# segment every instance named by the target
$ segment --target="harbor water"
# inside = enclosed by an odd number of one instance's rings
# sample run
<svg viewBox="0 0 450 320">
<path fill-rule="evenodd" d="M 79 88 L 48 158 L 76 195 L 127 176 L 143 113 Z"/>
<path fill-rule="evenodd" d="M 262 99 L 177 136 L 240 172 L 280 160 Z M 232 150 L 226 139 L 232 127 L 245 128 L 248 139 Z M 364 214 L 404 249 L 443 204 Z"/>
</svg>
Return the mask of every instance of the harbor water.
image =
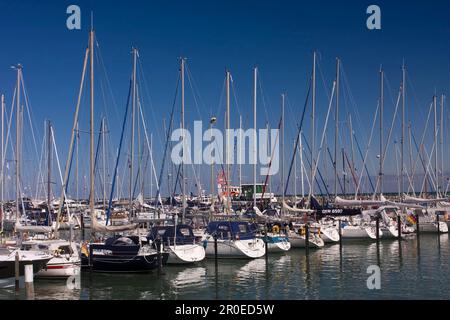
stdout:
<svg viewBox="0 0 450 320">
<path fill-rule="evenodd" d="M 213 258 L 194 265 L 176 266 L 164 266 L 161 271 L 155 270 L 147 274 L 106 274 L 82 272 L 80 289 L 69 289 L 65 280 L 47 280 L 35 279 L 35 299 L 79 299 L 83 300 L 96 299 L 108 300 L 113 299 L 252 299 L 364 299 L 446 299 L 450 298 L 449 263 L 450 238 L 448 234 L 436 235 L 426 234 L 404 240 L 400 243 L 396 240 L 385 240 L 378 242 L 359 242 L 343 243 L 342 248 L 338 244 L 328 245 L 321 249 L 310 249 L 308 254 L 305 249 L 292 249 L 284 254 L 271 254 L 267 257 L 253 260 L 219 259 L 216 264 Z M 370 276 L 367 269 L 373 265 L 380 266 L 380 289 L 368 289 L 367 283 Z M 0 290 L 0 299 L 25 299 L 24 289 L 16 296 L 13 288 Z"/>
</svg>

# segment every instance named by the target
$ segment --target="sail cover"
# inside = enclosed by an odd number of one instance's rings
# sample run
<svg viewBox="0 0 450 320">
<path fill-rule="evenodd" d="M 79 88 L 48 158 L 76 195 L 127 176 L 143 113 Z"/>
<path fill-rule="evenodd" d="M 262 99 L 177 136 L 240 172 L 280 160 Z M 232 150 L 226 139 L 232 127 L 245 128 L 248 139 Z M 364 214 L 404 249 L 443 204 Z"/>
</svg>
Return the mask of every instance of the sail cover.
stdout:
<svg viewBox="0 0 450 320">
<path fill-rule="evenodd" d="M 284 200 L 283 202 L 283 209 L 291 212 L 304 213 L 313 213 L 314 211 L 315 210 L 308 209 L 304 209 L 296 208 L 289 206 Z"/>
</svg>

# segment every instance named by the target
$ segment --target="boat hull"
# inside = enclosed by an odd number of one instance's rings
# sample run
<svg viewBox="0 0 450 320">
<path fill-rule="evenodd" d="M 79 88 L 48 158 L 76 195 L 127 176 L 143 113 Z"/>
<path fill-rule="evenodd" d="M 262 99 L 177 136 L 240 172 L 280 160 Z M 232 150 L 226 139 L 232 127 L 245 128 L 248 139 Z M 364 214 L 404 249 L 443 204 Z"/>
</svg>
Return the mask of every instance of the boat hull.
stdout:
<svg viewBox="0 0 450 320">
<path fill-rule="evenodd" d="M 217 258 L 259 258 L 265 255 L 265 247 L 264 243 L 262 239 L 240 240 L 227 240 L 217 239 Z M 213 258 L 215 257 L 215 243 L 211 236 L 210 240 L 205 240 L 204 243 L 206 246 L 205 250 L 206 252 L 206 257 Z"/>
<path fill-rule="evenodd" d="M 108 246 L 100 244 L 93 244 L 91 249 L 92 255 L 89 257 L 83 254 L 82 255 L 82 266 L 84 267 L 91 268 L 94 272 L 117 273 L 144 273 L 159 267 L 160 263 L 162 265 L 166 264 L 169 256 L 169 252 L 161 252 L 159 255 L 154 249 L 150 252 L 139 253 L 133 245 L 129 249 L 125 246 L 120 248 Z"/>
<path fill-rule="evenodd" d="M 168 246 L 169 250 L 169 256 L 166 264 L 188 264 L 198 262 L 204 259 L 206 255 L 204 247 L 202 245 L 194 244 L 190 244 L 188 245 L 184 245 Z"/>
<path fill-rule="evenodd" d="M 341 235 L 343 240 L 376 240 L 376 228 L 372 227 L 350 226 L 346 226 L 341 229 Z M 379 235 L 381 238 L 384 234 L 380 228 Z"/>
</svg>

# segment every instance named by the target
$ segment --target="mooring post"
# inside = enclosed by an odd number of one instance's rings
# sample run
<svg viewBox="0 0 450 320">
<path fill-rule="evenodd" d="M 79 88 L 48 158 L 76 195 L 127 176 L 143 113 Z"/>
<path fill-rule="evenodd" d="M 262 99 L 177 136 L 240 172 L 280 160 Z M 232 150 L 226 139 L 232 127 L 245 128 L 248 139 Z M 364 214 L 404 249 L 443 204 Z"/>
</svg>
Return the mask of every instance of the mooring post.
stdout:
<svg viewBox="0 0 450 320">
<path fill-rule="evenodd" d="M 214 257 L 217 264 L 218 255 L 217 240 L 217 235 L 212 236 L 214 237 Z"/>
<path fill-rule="evenodd" d="M 379 222 L 380 218 L 378 215 L 376 218 L 376 239 L 378 243 L 379 241 Z"/>
<path fill-rule="evenodd" d="M 309 250 L 309 233 L 310 233 L 308 224 L 305 224 L 305 243 L 306 251 L 308 254 Z"/>
<path fill-rule="evenodd" d="M 341 222 L 342 224 L 341 220 L 339 220 L 338 229 L 339 233 L 338 231 L 339 235 L 339 244 L 341 250 L 342 248 L 342 227 Z"/>
<path fill-rule="evenodd" d="M 436 214 L 437 226 L 438 232 L 438 236 L 440 233 L 440 221 L 439 214 Z"/>
<path fill-rule="evenodd" d="M 419 225 L 420 227 L 419 222 L 419 215 L 418 213 L 415 215 L 416 219 L 416 232 L 418 236 L 420 234 L 420 230 Z"/>
<path fill-rule="evenodd" d="M 264 239 L 265 249 L 265 257 L 267 261 L 268 258 L 268 235 L 267 222 L 265 225 L 265 235 Z"/>
<path fill-rule="evenodd" d="M 16 293 L 18 293 L 20 288 L 20 270 L 19 257 L 19 253 L 20 252 L 16 251 L 15 258 L 15 289 Z"/>
<path fill-rule="evenodd" d="M 28 300 L 34 300 L 34 294 L 33 271 L 33 266 L 32 264 L 29 264 L 25 265 L 25 279 L 26 299 Z"/>
<path fill-rule="evenodd" d="M 84 217 L 83 212 L 80 216 L 80 222 L 81 226 L 80 226 L 82 233 L 82 239 L 84 242 L 85 238 L 85 232 L 84 221 Z"/>
<path fill-rule="evenodd" d="M 399 242 L 401 239 L 401 216 L 399 215 L 397 215 L 397 221 L 398 237 Z"/>
</svg>

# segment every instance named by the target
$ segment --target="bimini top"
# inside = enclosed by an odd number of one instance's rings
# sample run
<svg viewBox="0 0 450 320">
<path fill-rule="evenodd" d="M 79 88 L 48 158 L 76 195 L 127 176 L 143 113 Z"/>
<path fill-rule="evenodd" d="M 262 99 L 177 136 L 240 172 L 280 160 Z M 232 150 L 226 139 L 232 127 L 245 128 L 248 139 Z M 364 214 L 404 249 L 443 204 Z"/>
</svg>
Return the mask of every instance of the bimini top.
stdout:
<svg viewBox="0 0 450 320">
<path fill-rule="evenodd" d="M 172 244 L 175 237 L 175 226 L 156 226 L 152 227 L 148 237 L 149 240 L 154 240 L 158 238 L 158 235 L 164 242 L 168 242 Z M 176 226 L 176 244 L 190 244 L 194 243 L 195 237 L 191 226 L 181 224 Z"/>
<path fill-rule="evenodd" d="M 212 235 L 216 235 L 218 239 L 233 239 L 240 240 L 255 239 L 255 228 L 253 228 L 251 224 L 245 221 L 213 221 L 208 224 L 207 228 L 207 232 Z"/>
</svg>

